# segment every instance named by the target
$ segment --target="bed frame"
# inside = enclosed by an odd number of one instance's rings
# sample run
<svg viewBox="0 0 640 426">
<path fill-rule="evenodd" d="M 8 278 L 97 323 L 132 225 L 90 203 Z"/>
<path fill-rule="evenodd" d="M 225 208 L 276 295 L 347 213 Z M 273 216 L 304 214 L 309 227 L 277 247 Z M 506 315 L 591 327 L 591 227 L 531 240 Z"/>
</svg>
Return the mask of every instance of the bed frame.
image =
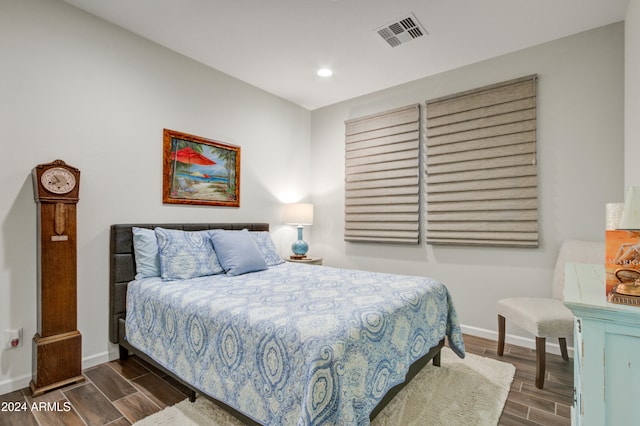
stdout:
<svg viewBox="0 0 640 426">
<path fill-rule="evenodd" d="M 126 359 L 130 352 L 176 380 L 187 388 L 190 401 L 195 401 L 196 389 L 159 365 L 152 359 L 127 342 L 125 334 L 126 302 L 127 284 L 134 279 L 136 273 L 134 256 L 132 227 L 147 228 L 151 229 L 158 227 L 188 231 L 195 231 L 211 229 L 239 230 L 246 229 L 253 231 L 269 231 L 269 223 L 194 223 L 190 224 L 119 224 L 111 225 L 110 232 L 110 252 L 109 256 L 110 266 L 109 291 L 109 338 L 112 343 L 119 345 L 119 359 Z M 391 388 L 369 416 L 372 421 L 382 410 L 405 385 L 432 359 L 435 366 L 440 366 L 440 351 L 444 344 L 444 338 L 424 356 L 412 364 L 406 376 L 405 382 Z M 246 424 L 257 425 L 255 421 L 234 409 L 216 400 L 220 404 L 228 411 Z"/>
</svg>

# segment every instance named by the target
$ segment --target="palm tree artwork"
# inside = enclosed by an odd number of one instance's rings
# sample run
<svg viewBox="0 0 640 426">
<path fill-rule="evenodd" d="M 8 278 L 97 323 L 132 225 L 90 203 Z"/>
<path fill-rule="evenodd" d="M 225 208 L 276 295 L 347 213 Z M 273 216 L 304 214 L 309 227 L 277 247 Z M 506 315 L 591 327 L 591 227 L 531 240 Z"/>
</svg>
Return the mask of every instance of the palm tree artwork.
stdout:
<svg viewBox="0 0 640 426">
<path fill-rule="evenodd" d="M 190 141 L 178 138 L 172 138 L 171 157 L 172 176 L 170 193 L 172 198 L 191 200 L 218 201 L 226 201 L 235 199 L 236 195 L 235 170 L 236 152 L 218 146 Z"/>
</svg>

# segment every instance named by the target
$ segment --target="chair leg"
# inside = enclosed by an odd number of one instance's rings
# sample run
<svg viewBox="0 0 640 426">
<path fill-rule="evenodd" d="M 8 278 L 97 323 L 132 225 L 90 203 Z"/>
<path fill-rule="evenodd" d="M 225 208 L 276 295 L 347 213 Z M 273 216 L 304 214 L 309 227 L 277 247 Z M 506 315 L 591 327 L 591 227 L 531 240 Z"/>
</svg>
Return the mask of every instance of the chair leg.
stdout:
<svg viewBox="0 0 640 426">
<path fill-rule="evenodd" d="M 542 389 L 544 384 L 545 373 L 546 351 L 546 343 L 545 338 L 536 336 L 536 375 L 535 384 L 537 388 Z"/>
<path fill-rule="evenodd" d="M 562 357 L 564 361 L 569 361 L 566 338 L 558 338 Z"/>
<path fill-rule="evenodd" d="M 498 314 L 498 340 L 497 355 L 499 356 L 503 356 L 505 343 L 505 317 L 501 315 Z"/>
</svg>

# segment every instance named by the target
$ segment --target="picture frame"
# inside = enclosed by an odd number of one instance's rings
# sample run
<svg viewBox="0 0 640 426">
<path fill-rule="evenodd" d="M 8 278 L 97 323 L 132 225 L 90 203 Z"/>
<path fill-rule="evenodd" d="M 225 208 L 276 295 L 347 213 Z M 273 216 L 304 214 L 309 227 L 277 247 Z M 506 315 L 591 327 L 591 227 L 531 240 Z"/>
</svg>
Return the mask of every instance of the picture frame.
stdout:
<svg viewBox="0 0 640 426">
<path fill-rule="evenodd" d="M 163 203 L 236 207 L 240 207 L 240 147 L 222 142 L 169 129 L 163 129 Z"/>
<path fill-rule="evenodd" d="M 606 274 L 605 283 L 606 287 L 605 292 L 608 302 L 637 306 L 640 306 L 640 285 L 637 284 L 640 277 L 640 231 L 636 230 L 626 230 L 616 229 L 616 230 L 605 230 L 605 270 Z"/>
</svg>

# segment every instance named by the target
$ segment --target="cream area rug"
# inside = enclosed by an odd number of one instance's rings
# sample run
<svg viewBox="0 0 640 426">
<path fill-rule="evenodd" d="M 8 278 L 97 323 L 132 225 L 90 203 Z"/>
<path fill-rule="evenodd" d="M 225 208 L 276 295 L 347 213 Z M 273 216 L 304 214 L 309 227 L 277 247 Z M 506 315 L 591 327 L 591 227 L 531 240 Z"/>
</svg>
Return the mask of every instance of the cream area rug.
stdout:
<svg viewBox="0 0 640 426">
<path fill-rule="evenodd" d="M 506 400 L 515 372 L 515 367 L 507 363 L 471 354 L 467 354 L 465 359 L 459 359 L 449 348 L 442 349 L 441 367 L 434 367 L 431 363 L 423 368 L 414 378 L 384 409 L 372 422 L 373 426 L 416 426 L 430 425 L 437 426 L 456 425 L 497 425 Z M 137 422 L 134 426 L 180 425 L 198 426 L 205 425 L 228 426 L 243 426 L 241 422 L 227 413 L 205 397 L 199 396 L 193 404 L 185 400 Z"/>
</svg>

